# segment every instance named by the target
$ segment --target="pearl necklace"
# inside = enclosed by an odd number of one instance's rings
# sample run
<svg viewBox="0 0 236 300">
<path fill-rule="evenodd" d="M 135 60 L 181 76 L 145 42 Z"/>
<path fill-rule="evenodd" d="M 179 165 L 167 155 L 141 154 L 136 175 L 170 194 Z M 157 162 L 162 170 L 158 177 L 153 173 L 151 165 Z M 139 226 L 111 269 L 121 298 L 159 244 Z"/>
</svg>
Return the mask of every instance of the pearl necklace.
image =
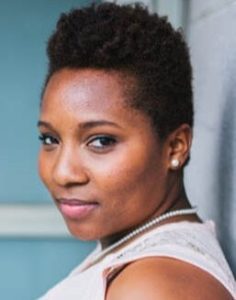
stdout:
<svg viewBox="0 0 236 300">
<path fill-rule="evenodd" d="M 122 238 L 110 246 L 96 254 L 95 254 L 89 262 L 89 266 L 93 265 L 95 263 L 110 252 L 124 243 L 129 240 L 141 233 L 154 226 L 162 221 L 175 216 L 194 214 L 197 212 L 197 208 L 193 206 L 193 208 L 186 209 L 182 209 L 168 212 L 153 219 L 138 227 Z"/>
</svg>

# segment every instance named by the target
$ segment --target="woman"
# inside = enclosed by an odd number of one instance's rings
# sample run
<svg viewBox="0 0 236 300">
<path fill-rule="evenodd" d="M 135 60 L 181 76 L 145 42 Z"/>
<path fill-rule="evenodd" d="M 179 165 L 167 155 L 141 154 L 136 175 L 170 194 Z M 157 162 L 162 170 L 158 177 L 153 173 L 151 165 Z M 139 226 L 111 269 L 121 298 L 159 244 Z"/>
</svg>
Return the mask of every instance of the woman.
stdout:
<svg viewBox="0 0 236 300">
<path fill-rule="evenodd" d="M 188 201 L 183 184 L 183 168 L 188 162 L 192 136 L 193 115 L 191 77 L 191 69 L 187 47 L 180 33 L 175 31 L 165 19 L 149 13 L 139 5 L 131 6 L 119 6 L 110 2 L 71 11 L 62 15 L 48 44 L 49 69 L 42 95 L 40 120 L 38 124 L 42 143 L 39 160 L 39 167 L 41 178 L 50 192 L 70 231 L 75 237 L 85 240 L 100 240 L 99 245 L 89 257 L 65 279 L 49 291 L 42 299 L 118 300 L 189 299 L 232 299 L 236 297 L 235 281 L 216 240 L 212 222 L 202 222 Z"/>
</svg>

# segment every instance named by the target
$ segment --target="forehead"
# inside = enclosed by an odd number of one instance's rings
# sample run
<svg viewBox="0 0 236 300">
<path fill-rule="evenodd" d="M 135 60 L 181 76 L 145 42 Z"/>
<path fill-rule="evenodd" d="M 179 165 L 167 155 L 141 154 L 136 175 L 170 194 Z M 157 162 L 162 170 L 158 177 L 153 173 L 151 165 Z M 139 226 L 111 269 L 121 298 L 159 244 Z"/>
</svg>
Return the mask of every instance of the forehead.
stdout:
<svg viewBox="0 0 236 300">
<path fill-rule="evenodd" d="M 47 85 L 43 97 L 42 108 L 44 108 L 55 104 L 77 108 L 79 106 L 84 108 L 88 107 L 96 109 L 112 107 L 112 106 L 116 107 L 120 105 L 127 106 L 127 100 L 130 96 L 131 85 L 131 81 L 127 76 L 124 80 L 118 72 L 108 72 L 90 69 L 80 70 L 63 69 L 52 76 Z"/>
<path fill-rule="evenodd" d="M 114 122 L 125 128 L 132 127 L 143 129 L 147 127 L 149 131 L 150 121 L 148 116 L 141 111 L 136 109 L 129 105 L 132 97 L 132 86 L 134 81 L 127 76 L 121 77 L 121 74 L 117 72 L 108 72 L 90 69 L 80 70 L 63 69 L 52 76 L 47 85 L 43 97 L 41 108 L 41 118 L 59 125 L 64 120 L 64 124 L 70 122 L 86 122 L 89 120 L 97 120 L 101 119 Z"/>
</svg>

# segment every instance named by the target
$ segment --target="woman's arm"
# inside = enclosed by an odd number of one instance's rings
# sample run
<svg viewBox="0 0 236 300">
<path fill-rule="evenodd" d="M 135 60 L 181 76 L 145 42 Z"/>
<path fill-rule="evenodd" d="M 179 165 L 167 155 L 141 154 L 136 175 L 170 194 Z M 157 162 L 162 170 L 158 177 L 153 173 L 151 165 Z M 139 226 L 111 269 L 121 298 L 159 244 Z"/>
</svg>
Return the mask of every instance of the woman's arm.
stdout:
<svg viewBox="0 0 236 300">
<path fill-rule="evenodd" d="M 178 300 L 183 300 L 187 299 L 196 300 L 232 300 L 233 298 L 225 288 L 216 279 L 206 272 L 188 263 L 178 260 L 167 258 L 145 258 L 129 265 L 121 272 L 117 276 L 109 285 L 107 293 L 106 300 Z"/>
</svg>

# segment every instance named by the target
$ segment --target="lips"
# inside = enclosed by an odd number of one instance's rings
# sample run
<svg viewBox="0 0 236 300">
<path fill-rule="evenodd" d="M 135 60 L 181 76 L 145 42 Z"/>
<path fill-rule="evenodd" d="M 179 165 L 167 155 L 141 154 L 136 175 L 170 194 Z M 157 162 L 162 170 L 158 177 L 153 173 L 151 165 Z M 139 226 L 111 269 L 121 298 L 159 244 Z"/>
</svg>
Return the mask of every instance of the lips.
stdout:
<svg viewBox="0 0 236 300">
<path fill-rule="evenodd" d="M 78 199 L 70 199 L 58 198 L 60 199 L 56 199 L 57 204 L 60 211 L 64 217 L 72 219 L 79 219 L 87 217 L 99 206 L 98 202 L 92 201 L 85 201 Z"/>
</svg>

